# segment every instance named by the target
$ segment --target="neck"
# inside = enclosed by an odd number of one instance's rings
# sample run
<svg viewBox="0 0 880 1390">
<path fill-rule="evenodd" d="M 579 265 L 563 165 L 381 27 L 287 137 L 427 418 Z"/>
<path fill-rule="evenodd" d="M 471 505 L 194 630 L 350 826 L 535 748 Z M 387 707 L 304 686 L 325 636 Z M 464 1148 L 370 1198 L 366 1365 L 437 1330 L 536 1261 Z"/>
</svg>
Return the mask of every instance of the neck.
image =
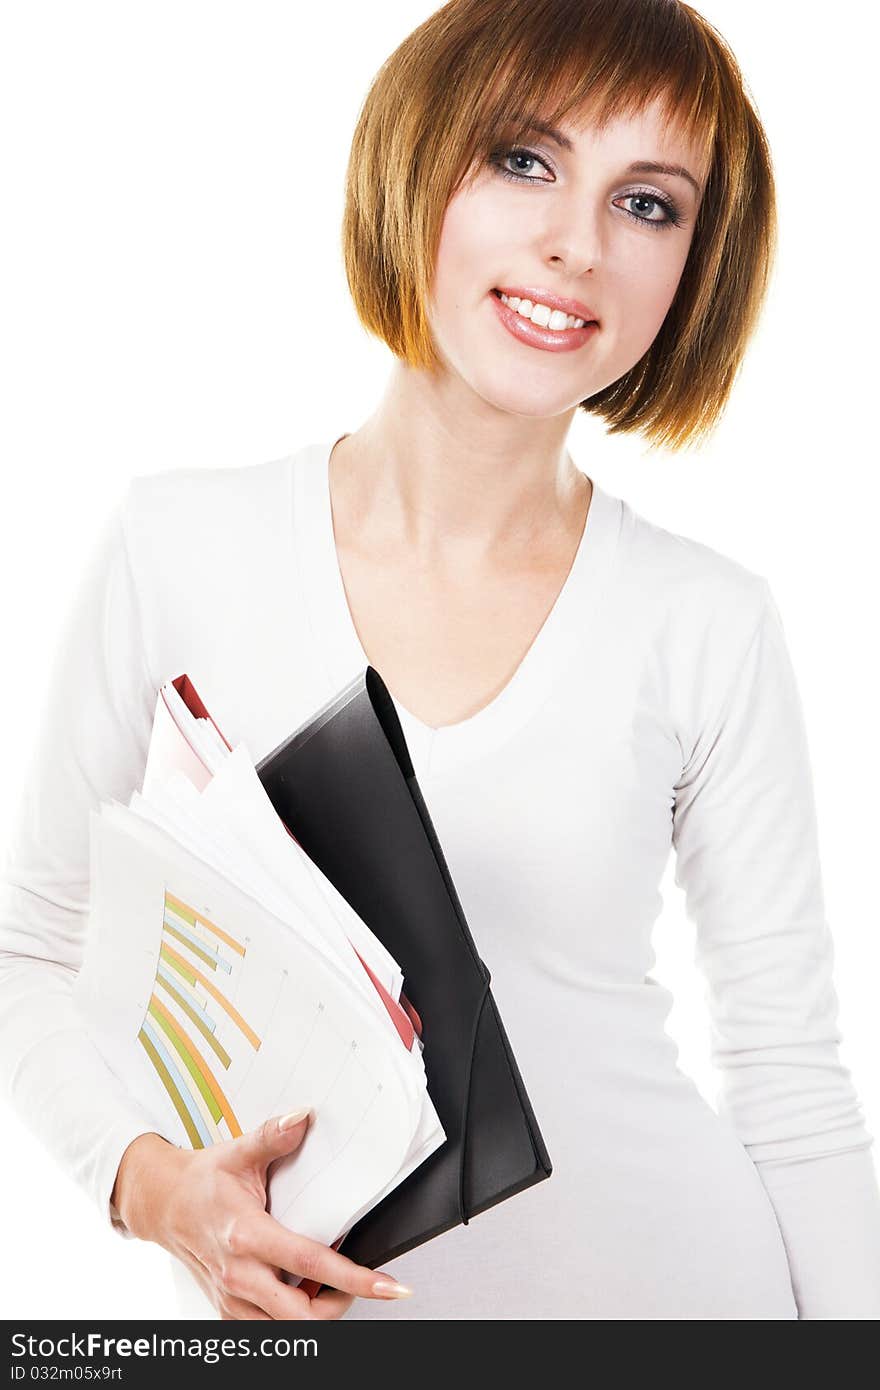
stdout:
<svg viewBox="0 0 880 1390">
<path fill-rule="evenodd" d="M 433 558 L 461 556 L 469 561 L 528 558 L 579 538 L 593 488 L 567 454 L 565 443 L 573 411 L 551 419 L 534 420 L 494 410 L 472 392 L 463 406 L 460 391 L 453 400 L 448 375 L 439 382 L 398 362 L 380 404 L 361 428 L 338 443 L 331 458 L 330 485 L 335 507 L 344 510 L 350 530 L 372 548 L 401 547 L 426 564 Z"/>
</svg>

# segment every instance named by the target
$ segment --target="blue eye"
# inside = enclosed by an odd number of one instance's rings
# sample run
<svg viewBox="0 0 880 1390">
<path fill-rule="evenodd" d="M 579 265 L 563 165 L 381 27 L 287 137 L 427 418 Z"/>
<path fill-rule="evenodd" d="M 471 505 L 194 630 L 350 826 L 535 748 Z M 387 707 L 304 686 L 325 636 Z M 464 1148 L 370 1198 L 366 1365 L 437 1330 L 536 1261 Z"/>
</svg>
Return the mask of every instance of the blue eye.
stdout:
<svg viewBox="0 0 880 1390">
<path fill-rule="evenodd" d="M 489 158 L 489 162 L 494 165 L 504 177 L 524 182 L 546 182 L 546 180 L 534 179 L 511 171 L 502 167 L 508 159 L 522 159 L 535 163 L 541 164 L 548 172 L 552 172 L 544 160 L 534 153 L 519 147 L 513 147 L 508 149 L 501 149 L 492 153 Z"/>
<path fill-rule="evenodd" d="M 676 207 L 671 201 L 653 192 L 642 190 L 622 195 L 624 201 L 634 200 L 651 203 L 664 209 L 665 216 L 659 221 L 653 218 L 643 217 L 624 208 L 628 215 L 653 227 L 658 227 L 671 225 L 681 226 L 683 221 Z"/>
<path fill-rule="evenodd" d="M 664 210 L 664 216 L 660 219 L 635 213 L 626 208 L 622 209 L 630 218 L 652 229 L 658 229 L 669 226 L 682 226 L 684 220 L 676 204 L 669 198 L 650 190 L 636 190 L 621 196 L 624 201 L 638 200 L 659 206 Z M 550 173 L 552 172 L 547 163 L 538 155 L 522 147 L 512 147 L 494 151 L 487 160 L 503 178 L 523 183 L 548 183 L 546 179 L 516 172 L 504 167 L 508 160 L 517 159 L 539 164 Z"/>
</svg>

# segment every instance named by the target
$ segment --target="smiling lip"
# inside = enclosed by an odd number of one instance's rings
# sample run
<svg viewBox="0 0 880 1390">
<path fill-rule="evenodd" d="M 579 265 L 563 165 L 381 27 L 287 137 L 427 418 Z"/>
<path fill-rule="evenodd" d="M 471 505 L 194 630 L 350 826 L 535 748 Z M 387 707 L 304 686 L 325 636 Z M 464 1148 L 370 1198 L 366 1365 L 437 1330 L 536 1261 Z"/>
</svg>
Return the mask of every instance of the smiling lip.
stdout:
<svg viewBox="0 0 880 1390">
<path fill-rule="evenodd" d="M 503 327 L 522 344 L 547 352 L 556 353 L 570 352 L 581 348 L 599 332 L 599 326 L 596 322 L 586 323 L 583 327 L 558 330 L 543 328 L 523 316 L 503 301 L 498 293 L 492 291 L 489 296 Z"/>
<path fill-rule="evenodd" d="M 503 287 L 496 287 L 495 293 L 504 293 L 508 298 L 515 297 L 521 300 L 527 299 L 533 304 L 540 303 L 563 312 L 583 319 L 587 322 L 598 322 L 597 317 L 593 311 L 581 301 L 565 298 L 546 290 L 535 287 Z"/>
</svg>

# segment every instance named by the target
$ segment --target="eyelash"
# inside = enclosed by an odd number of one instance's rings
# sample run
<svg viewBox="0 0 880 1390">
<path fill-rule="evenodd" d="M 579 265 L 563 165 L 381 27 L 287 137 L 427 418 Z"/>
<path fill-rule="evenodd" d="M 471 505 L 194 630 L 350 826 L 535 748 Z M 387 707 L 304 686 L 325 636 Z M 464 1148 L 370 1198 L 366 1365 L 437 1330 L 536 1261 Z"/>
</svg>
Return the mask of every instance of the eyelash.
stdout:
<svg viewBox="0 0 880 1390">
<path fill-rule="evenodd" d="M 657 203 L 665 209 L 666 217 L 661 221 L 644 217 L 623 209 L 627 216 L 653 230 L 674 226 L 679 227 L 683 225 L 684 219 L 677 205 L 670 199 L 653 191 L 646 190 L 635 190 L 624 196 L 628 198 L 642 197 Z M 540 164 L 549 172 L 553 172 L 542 158 L 533 152 L 522 147 L 512 147 L 492 152 L 488 161 L 501 176 L 509 180 L 524 183 L 538 183 L 547 181 L 516 173 L 503 167 L 504 161 L 514 156 L 523 156 Z"/>
</svg>

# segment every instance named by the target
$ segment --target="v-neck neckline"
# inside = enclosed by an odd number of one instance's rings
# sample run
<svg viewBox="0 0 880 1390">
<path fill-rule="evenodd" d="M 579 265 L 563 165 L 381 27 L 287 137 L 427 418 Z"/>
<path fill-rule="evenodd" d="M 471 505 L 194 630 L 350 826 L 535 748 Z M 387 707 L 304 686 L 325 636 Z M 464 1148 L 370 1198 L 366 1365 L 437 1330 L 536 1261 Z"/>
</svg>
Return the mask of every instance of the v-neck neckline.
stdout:
<svg viewBox="0 0 880 1390">
<path fill-rule="evenodd" d="M 592 494 L 585 524 L 571 567 L 544 622 L 508 682 L 494 698 L 474 714 L 456 723 L 435 727 L 426 724 L 404 706 L 390 691 L 420 781 L 479 757 L 503 743 L 539 709 L 579 648 L 587 641 L 616 550 L 622 511 L 622 502 L 592 481 Z M 315 643 L 335 694 L 369 665 L 350 610 L 341 571 L 334 532 L 329 473 L 331 451 L 344 434 L 331 440 L 306 446 L 290 456 L 293 530 L 300 585 Z"/>
</svg>

